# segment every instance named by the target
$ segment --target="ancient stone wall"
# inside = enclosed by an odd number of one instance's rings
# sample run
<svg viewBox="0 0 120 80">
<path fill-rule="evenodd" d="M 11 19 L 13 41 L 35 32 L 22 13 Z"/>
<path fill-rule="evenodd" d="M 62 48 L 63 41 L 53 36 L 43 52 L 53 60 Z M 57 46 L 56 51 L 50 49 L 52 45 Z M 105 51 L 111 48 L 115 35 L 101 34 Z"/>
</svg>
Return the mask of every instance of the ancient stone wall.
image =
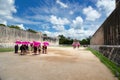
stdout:
<svg viewBox="0 0 120 80">
<path fill-rule="evenodd" d="M 106 57 L 112 61 L 120 65 L 120 46 L 102 46 L 99 48 L 99 52 L 100 52 Z"/>
<path fill-rule="evenodd" d="M 120 6 L 119 4 L 116 8 L 111 14 L 104 22 L 92 37 L 90 44 L 93 45 L 120 45 Z"/>
<path fill-rule="evenodd" d="M 120 0 L 116 0 L 117 4 L 115 5 L 117 5 L 115 9 L 111 14 L 104 22 L 96 32 L 93 36 L 90 43 L 91 44 L 90 47 L 100 52 L 109 59 L 115 62 L 120 65 Z M 101 39 L 102 38 L 104 39 Z"/>
<path fill-rule="evenodd" d="M 22 30 L 19 30 L 12 28 L 0 26 L 0 47 L 9 47 L 13 46 L 16 40 L 29 41 L 42 41 L 43 39 L 42 38 L 42 34 L 40 33 L 33 33 Z"/>
<path fill-rule="evenodd" d="M 0 43 L 12 43 L 16 41 L 16 40 L 29 41 L 34 41 L 32 40 L 40 41 L 43 39 L 41 38 L 42 34 L 37 33 L 33 33 L 22 30 L 18 30 L 13 28 L 5 27 L 0 26 Z"/>
<path fill-rule="evenodd" d="M 22 30 L 20 30 L 12 28 L 1 26 L 0 27 L 0 48 L 3 47 L 13 47 L 15 45 L 15 41 L 17 40 L 28 41 L 32 42 L 33 41 L 37 41 L 41 42 L 46 41 L 50 42 L 50 45 L 55 45 L 53 46 L 58 45 L 59 45 L 59 39 L 57 37 L 51 38 L 53 37 L 49 37 L 49 39 L 44 40 L 43 37 L 42 33 L 38 32 L 39 33 L 34 33 Z"/>
<path fill-rule="evenodd" d="M 90 39 L 90 44 L 93 45 L 103 45 L 104 43 L 104 34 L 103 27 L 100 27 L 93 36 L 91 40 Z"/>
</svg>

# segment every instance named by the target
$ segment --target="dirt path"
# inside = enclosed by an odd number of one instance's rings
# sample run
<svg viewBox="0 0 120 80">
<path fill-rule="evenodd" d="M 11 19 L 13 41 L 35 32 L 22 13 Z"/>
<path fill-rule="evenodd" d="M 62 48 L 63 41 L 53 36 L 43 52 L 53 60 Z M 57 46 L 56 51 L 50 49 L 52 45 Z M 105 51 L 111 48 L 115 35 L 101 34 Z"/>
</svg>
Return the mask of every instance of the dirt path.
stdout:
<svg viewBox="0 0 120 80">
<path fill-rule="evenodd" d="M 71 48 L 53 47 L 49 47 L 48 50 L 48 54 L 34 55 L 29 54 L 24 56 L 20 56 L 16 54 L 13 54 L 13 52 L 4 53 L 0 53 L 0 80 L 117 80 L 114 76 L 110 71 L 110 70 L 103 65 L 91 52 L 86 50 L 83 48 L 75 49 Z"/>
</svg>

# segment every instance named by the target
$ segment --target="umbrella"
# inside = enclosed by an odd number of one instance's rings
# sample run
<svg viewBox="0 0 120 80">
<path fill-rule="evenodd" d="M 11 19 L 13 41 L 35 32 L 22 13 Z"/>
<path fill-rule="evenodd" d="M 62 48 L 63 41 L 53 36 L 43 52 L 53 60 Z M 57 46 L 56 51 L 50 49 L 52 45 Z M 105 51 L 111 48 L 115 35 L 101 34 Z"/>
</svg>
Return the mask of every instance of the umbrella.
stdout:
<svg viewBox="0 0 120 80">
<path fill-rule="evenodd" d="M 49 42 L 46 41 L 42 43 L 45 45 L 46 46 L 50 45 L 49 44 Z"/>
<path fill-rule="evenodd" d="M 17 44 L 21 44 L 21 41 L 16 40 L 18 41 L 14 42 Z"/>
<path fill-rule="evenodd" d="M 33 45 L 37 47 L 41 45 L 41 43 L 36 41 L 33 41 Z"/>
</svg>

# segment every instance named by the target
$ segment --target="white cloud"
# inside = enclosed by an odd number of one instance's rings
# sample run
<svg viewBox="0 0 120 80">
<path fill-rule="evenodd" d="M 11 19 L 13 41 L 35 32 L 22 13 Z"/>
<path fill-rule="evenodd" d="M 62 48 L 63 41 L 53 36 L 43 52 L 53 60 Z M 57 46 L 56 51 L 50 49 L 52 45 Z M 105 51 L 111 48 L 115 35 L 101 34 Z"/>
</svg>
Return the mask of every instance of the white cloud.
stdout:
<svg viewBox="0 0 120 80">
<path fill-rule="evenodd" d="M 57 18 L 56 16 L 52 15 L 51 17 L 50 15 L 50 21 L 53 25 L 54 24 L 58 25 L 56 24 L 61 25 L 69 24 L 69 20 L 66 18 L 59 18 L 61 17 Z"/>
<path fill-rule="evenodd" d="M 93 35 L 93 31 L 94 32 L 92 29 L 86 30 L 84 30 L 83 25 L 83 20 L 81 16 L 76 17 L 75 20 L 74 20 L 70 23 L 69 21 L 69 23 L 71 26 L 72 27 L 66 30 L 64 27 L 65 24 L 68 24 L 68 20 L 67 22 L 64 18 L 58 18 L 55 16 L 51 16 L 50 20 L 53 25 L 54 25 L 53 28 L 59 31 L 57 32 L 55 32 L 43 31 L 50 36 L 52 35 L 53 36 L 57 36 L 62 34 L 63 35 L 67 37 L 70 37 L 74 39 L 83 39 L 89 36 Z"/>
<path fill-rule="evenodd" d="M 66 25 L 70 23 L 68 19 L 66 18 L 59 18 L 61 17 L 57 18 L 56 16 L 52 15 L 51 17 L 50 15 L 50 21 L 53 25 L 53 28 L 59 31 L 66 29 L 64 27 L 64 25 Z"/>
<path fill-rule="evenodd" d="M 2 19 L 0 19 L 0 24 L 2 24 L 7 25 L 7 21 L 6 21 Z"/>
<path fill-rule="evenodd" d="M 66 8 L 68 8 L 68 6 L 59 0 L 58 0 L 55 2 L 61 5 L 61 7 Z"/>
<path fill-rule="evenodd" d="M 111 14 L 110 13 L 114 10 L 115 6 L 115 0 L 98 0 L 97 4 L 96 5 L 101 11 L 105 11 L 107 16 Z"/>
<path fill-rule="evenodd" d="M 65 29 L 66 28 L 62 25 L 55 25 L 52 27 L 58 31 L 64 31 Z"/>
<path fill-rule="evenodd" d="M 69 14 L 72 15 L 75 13 L 72 11 L 70 11 Z"/>
<path fill-rule="evenodd" d="M 94 9 L 90 6 L 88 7 L 83 9 L 83 12 L 86 16 L 86 20 L 93 21 L 94 21 L 99 18 L 100 18 L 101 14 Z"/>
<path fill-rule="evenodd" d="M 78 18 L 77 16 L 75 20 L 73 20 L 71 27 L 75 28 L 76 29 L 82 29 L 83 20 L 82 17 L 78 16 Z"/>
<path fill-rule="evenodd" d="M 17 12 L 17 11 L 14 4 L 15 0 L 0 0 L 0 18 L 7 20 L 8 19 L 12 19 L 12 17 L 13 19 L 12 14 Z"/>
<path fill-rule="evenodd" d="M 81 40 L 90 36 L 93 35 L 94 31 L 92 30 L 86 30 L 88 31 L 77 29 L 77 30 L 73 28 L 71 28 L 71 29 L 59 32 L 52 32 L 46 31 L 42 32 L 45 33 L 49 36 L 55 37 L 53 36 L 63 35 L 67 37 L 70 37 L 74 39 L 78 39 Z"/>
<path fill-rule="evenodd" d="M 18 24 L 17 27 L 18 25 L 21 29 L 26 30 L 23 24 Z"/>
<path fill-rule="evenodd" d="M 7 21 L 3 21 L 3 24 L 7 25 Z"/>
<path fill-rule="evenodd" d="M 46 30 L 50 29 L 49 24 L 41 24 L 43 25 L 39 26 L 40 27 L 45 30 Z"/>
</svg>

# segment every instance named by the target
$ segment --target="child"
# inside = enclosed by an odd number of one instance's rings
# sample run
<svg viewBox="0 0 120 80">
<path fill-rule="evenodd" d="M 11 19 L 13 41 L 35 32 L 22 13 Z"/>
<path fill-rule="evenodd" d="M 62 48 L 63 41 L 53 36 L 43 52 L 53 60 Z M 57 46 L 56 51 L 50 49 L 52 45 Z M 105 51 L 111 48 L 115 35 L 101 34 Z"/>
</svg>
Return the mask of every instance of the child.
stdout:
<svg viewBox="0 0 120 80">
<path fill-rule="evenodd" d="M 39 55 L 41 52 L 41 46 L 39 46 L 38 49 Z"/>
</svg>

